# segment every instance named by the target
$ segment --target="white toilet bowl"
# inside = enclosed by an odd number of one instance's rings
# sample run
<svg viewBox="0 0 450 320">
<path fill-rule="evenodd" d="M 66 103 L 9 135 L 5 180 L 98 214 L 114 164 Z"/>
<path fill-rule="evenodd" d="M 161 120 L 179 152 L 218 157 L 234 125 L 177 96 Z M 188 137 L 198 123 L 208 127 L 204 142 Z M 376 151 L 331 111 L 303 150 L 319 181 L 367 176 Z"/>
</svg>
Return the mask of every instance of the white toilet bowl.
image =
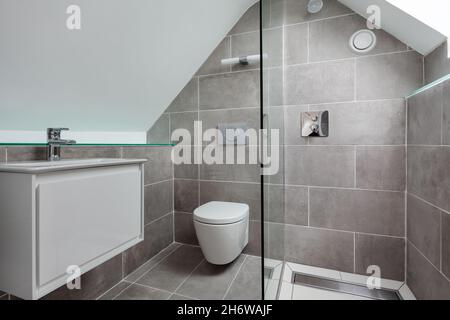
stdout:
<svg viewBox="0 0 450 320">
<path fill-rule="evenodd" d="M 201 248 L 206 260 L 212 264 L 221 265 L 227 264 L 233 261 L 237 258 L 248 243 L 249 223 L 249 206 L 246 204 L 214 201 L 205 204 L 194 210 L 193 218 L 197 237 Z"/>
</svg>

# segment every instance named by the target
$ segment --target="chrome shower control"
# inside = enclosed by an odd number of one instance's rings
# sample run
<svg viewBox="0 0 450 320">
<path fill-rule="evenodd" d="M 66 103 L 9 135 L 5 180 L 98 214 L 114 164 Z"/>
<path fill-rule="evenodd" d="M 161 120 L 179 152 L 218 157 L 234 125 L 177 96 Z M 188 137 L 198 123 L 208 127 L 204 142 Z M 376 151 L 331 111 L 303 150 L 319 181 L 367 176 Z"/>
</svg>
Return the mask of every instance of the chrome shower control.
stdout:
<svg viewBox="0 0 450 320">
<path fill-rule="evenodd" d="M 329 111 L 322 111 L 320 112 L 305 112 L 301 114 L 301 123 L 302 137 L 327 137 L 329 133 Z"/>
</svg>

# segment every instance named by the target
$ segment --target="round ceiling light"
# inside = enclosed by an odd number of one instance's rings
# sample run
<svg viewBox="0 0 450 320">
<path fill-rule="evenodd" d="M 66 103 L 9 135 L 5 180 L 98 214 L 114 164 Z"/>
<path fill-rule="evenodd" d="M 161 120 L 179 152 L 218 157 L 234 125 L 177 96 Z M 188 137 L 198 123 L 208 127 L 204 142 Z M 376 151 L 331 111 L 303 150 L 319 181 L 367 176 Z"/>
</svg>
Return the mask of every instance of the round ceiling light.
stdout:
<svg viewBox="0 0 450 320">
<path fill-rule="evenodd" d="M 321 11 L 323 7 L 323 0 L 309 0 L 307 7 L 308 12 L 311 14 L 315 14 Z"/>
<path fill-rule="evenodd" d="M 350 47 L 354 52 L 359 53 L 367 53 L 369 52 L 376 46 L 377 40 L 375 33 L 370 30 L 365 29 L 355 32 L 351 37 L 349 43 Z"/>
</svg>

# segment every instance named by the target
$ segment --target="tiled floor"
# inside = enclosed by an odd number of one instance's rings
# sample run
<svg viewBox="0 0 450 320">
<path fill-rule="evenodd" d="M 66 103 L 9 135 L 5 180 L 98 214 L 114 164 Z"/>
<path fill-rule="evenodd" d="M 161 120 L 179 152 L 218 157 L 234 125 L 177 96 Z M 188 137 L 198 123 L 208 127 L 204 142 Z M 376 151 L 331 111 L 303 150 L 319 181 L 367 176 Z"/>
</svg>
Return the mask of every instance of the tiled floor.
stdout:
<svg viewBox="0 0 450 320">
<path fill-rule="evenodd" d="M 231 264 L 224 266 L 217 266 L 210 264 L 205 260 L 199 247 L 174 243 L 170 246 L 153 258 L 99 298 L 107 300 L 158 300 L 162 299 L 181 300 L 200 299 L 205 300 L 236 299 L 257 300 L 261 299 L 261 258 L 243 254 Z"/>
<path fill-rule="evenodd" d="M 333 270 L 314 267 L 291 263 L 285 263 L 279 297 L 280 300 L 371 300 L 371 299 L 355 295 L 328 290 L 324 290 L 296 284 L 292 284 L 293 273 L 297 273 L 349 283 L 360 285 L 366 285 L 369 277 Z M 407 285 L 402 282 L 382 279 L 381 282 L 381 288 L 385 289 L 398 291 L 403 300 L 415 300 L 415 297 L 409 289 Z"/>
</svg>

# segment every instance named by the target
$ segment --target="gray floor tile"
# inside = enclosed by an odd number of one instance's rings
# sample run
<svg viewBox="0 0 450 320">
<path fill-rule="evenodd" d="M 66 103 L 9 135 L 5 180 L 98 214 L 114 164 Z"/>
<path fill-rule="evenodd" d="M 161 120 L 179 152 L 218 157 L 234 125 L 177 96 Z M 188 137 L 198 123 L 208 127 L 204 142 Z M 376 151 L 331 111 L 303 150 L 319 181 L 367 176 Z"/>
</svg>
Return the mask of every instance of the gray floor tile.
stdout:
<svg viewBox="0 0 450 320">
<path fill-rule="evenodd" d="M 261 281 L 261 264 L 262 262 L 260 257 L 248 256 L 241 269 L 237 275 L 225 297 L 226 300 L 260 300 L 262 296 Z"/>
<path fill-rule="evenodd" d="M 199 247 L 187 246 L 182 246 L 175 251 L 157 266 L 141 278 L 137 283 L 172 292 L 176 290 L 179 285 L 184 281 L 199 264 L 203 259 L 203 255 Z"/>
<path fill-rule="evenodd" d="M 143 275 L 153 268 L 160 262 L 164 259 L 174 251 L 182 245 L 178 243 L 172 243 L 165 249 L 149 260 L 135 271 L 129 275 L 124 279 L 127 281 L 134 282 L 136 281 Z"/>
<path fill-rule="evenodd" d="M 169 292 L 147 287 L 140 285 L 134 284 L 128 288 L 115 298 L 115 300 L 167 300 L 171 294 Z"/>
<path fill-rule="evenodd" d="M 191 297 L 202 299 L 222 299 L 235 276 L 244 261 L 245 257 L 242 255 L 229 265 L 221 266 L 211 264 L 205 260 L 176 292 Z"/>
<path fill-rule="evenodd" d="M 117 296 L 123 291 L 127 288 L 132 285 L 132 283 L 124 281 L 122 281 L 101 296 L 100 295 L 99 300 L 112 300 Z"/>
<path fill-rule="evenodd" d="M 183 296 L 176 294 L 172 294 L 169 299 L 170 300 L 195 300 L 195 299 Z"/>
</svg>

